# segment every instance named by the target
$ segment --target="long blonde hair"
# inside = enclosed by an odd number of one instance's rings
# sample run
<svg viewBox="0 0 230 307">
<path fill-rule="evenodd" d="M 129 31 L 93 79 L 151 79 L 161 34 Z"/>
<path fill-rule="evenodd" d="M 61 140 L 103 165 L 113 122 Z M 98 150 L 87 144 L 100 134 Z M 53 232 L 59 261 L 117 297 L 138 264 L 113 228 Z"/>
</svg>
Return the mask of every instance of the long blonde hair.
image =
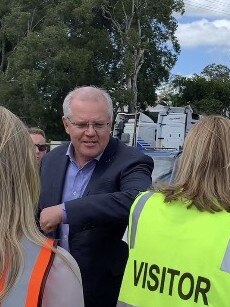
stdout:
<svg viewBox="0 0 230 307">
<path fill-rule="evenodd" d="M 0 302 L 5 297 L 15 282 L 19 273 L 19 269 L 24 265 L 24 260 L 22 248 L 20 240 L 23 235 L 35 243 L 43 245 L 45 237 L 41 234 L 37 228 L 35 220 L 35 212 L 37 207 L 39 192 L 39 182 L 38 167 L 34 151 L 34 147 L 27 129 L 20 119 L 4 107 L 0 107 L 0 273 L 2 277 L 5 268 L 7 267 L 7 277 L 4 290 L 0 292 Z"/>
<path fill-rule="evenodd" d="M 207 116 L 197 122 L 187 135 L 175 179 L 174 184 L 160 189 L 166 195 L 166 202 L 180 198 L 184 198 L 190 200 L 190 205 L 196 206 L 198 210 L 205 211 L 215 212 L 223 210 L 230 211 L 230 119 L 219 116 Z"/>
</svg>

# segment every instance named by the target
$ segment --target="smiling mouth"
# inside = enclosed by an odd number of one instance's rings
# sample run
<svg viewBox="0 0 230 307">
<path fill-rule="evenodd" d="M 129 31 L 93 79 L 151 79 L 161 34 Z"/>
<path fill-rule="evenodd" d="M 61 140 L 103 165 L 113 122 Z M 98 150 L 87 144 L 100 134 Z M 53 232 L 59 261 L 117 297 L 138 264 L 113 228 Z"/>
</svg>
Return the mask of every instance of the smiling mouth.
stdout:
<svg viewBox="0 0 230 307">
<path fill-rule="evenodd" d="M 84 141 L 85 144 L 96 144 L 98 142 L 96 141 Z"/>
</svg>

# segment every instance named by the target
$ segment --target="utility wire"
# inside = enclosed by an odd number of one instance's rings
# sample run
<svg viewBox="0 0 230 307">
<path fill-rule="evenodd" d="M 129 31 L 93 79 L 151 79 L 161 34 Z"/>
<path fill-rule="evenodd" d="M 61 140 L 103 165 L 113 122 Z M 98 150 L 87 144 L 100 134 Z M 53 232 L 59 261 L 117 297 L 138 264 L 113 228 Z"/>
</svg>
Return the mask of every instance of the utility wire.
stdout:
<svg viewBox="0 0 230 307">
<path fill-rule="evenodd" d="M 223 10 L 219 8 L 217 9 L 213 7 L 205 5 L 203 2 L 203 4 L 199 3 L 195 3 L 191 1 L 186 1 L 185 3 L 190 6 L 201 8 L 207 10 L 211 10 L 218 13 L 226 13 L 226 10 L 223 9 Z"/>
<path fill-rule="evenodd" d="M 193 1 L 193 3 L 189 1 L 185 1 L 185 5 L 189 5 L 188 6 L 197 8 L 210 11 L 214 12 L 214 13 L 223 15 L 230 16 L 230 13 L 227 13 L 225 10 L 217 9 L 213 7 L 202 4 L 201 4 L 196 3 L 195 5 Z M 214 3 L 217 4 L 219 3 L 217 2 L 216 2 Z M 220 3 L 222 4 L 224 2 L 219 2 Z M 229 7 L 230 9 L 230 4 Z"/>
<path fill-rule="evenodd" d="M 217 5 L 218 7 L 218 4 L 222 5 L 226 7 L 230 7 L 230 3 L 228 2 L 229 3 L 220 1 L 215 1 L 211 0 L 210 2 L 210 0 L 206 0 L 207 4 L 210 3 L 212 5 Z M 205 4 L 204 2 L 203 4 Z M 185 1 L 186 3 L 186 0 Z"/>
</svg>

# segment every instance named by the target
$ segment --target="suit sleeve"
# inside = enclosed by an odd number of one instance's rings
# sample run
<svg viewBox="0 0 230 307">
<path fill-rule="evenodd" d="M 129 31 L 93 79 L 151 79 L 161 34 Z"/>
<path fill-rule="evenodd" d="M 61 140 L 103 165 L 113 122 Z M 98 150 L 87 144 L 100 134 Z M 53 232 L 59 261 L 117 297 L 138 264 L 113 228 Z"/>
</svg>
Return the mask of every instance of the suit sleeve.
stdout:
<svg viewBox="0 0 230 307">
<path fill-rule="evenodd" d="M 68 220 L 70 228 L 72 231 L 76 232 L 95 227 L 111 226 L 115 226 L 119 224 L 127 224 L 130 208 L 133 201 L 139 192 L 147 190 L 152 184 L 151 176 L 153 168 L 153 162 L 151 158 L 145 155 L 140 155 L 134 159 L 131 157 L 127 157 L 122 166 L 119 172 L 119 178 L 116 176 L 110 179 L 118 186 L 117 190 L 110 192 L 103 192 L 98 194 L 88 195 L 80 199 L 76 199 L 65 203 Z M 103 180 L 101 186 L 103 187 Z"/>
</svg>

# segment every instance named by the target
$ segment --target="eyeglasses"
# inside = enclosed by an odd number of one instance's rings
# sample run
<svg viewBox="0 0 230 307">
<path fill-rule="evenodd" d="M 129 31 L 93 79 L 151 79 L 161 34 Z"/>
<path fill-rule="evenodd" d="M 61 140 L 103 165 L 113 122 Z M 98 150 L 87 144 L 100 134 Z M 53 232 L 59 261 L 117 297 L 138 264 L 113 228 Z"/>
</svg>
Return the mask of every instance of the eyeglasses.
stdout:
<svg viewBox="0 0 230 307">
<path fill-rule="evenodd" d="M 98 122 L 92 123 L 86 122 L 82 123 L 72 122 L 68 116 L 67 118 L 71 124 L 75 126 L 76 128 L 80 130 L 85 131 L 89 129 L 89 126 L 93 126 L 91 127 L 96 131 L 105 131 L 110 124 L 109 122 L 104 123 L 106 122 L 101 123 L 103 122 Z"/>
<path fill-rule="evenodd" d="M 42 152 L 46 150 L 47 148 L 46 144 L 41 144 L 43 145 L 39 144 L 34 144 L 34 146 L 36 146 L 40 152 Z"/>
</svg>

